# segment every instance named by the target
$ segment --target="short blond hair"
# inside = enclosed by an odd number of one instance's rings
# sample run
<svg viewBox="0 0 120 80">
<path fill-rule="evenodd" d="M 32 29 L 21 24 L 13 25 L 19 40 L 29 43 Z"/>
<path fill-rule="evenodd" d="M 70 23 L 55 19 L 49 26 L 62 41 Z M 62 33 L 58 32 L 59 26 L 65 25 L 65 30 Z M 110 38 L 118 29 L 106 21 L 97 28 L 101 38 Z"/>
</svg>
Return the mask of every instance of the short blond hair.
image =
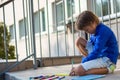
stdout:
<svg viewBox="0 0 120 80">
<path fill-rule="evenodd" d="M 99 22 L 99 19 L 93 12 L 89 11 L 83 11 L 78 17 L 76 23 L 75 24 L 75 28 L 78 30 L 82 30 L 83 28 L 92 24 L 95 22 L 97 24 L 99 24 L 100 20 Z"/>
</svg>

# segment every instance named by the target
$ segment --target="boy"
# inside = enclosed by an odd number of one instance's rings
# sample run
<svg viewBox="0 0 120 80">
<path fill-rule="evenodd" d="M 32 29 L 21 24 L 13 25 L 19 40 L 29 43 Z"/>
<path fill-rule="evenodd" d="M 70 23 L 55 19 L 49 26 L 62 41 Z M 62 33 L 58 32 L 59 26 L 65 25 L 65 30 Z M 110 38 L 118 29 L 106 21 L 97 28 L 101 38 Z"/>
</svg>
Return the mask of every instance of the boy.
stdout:
<svg viewBox="0 0 120 80">
<path fill-rule="evenodd" d="M 81 64 L 79 64 L 79 66 L 73 68 L 70 73 L 70 76 L 80 76 L 90 74 L 103 74 L 112 73 L 114 71 L 116 63 L 117 63 L 118 54 L 119 54 L 117 41 L 114 34 L 110 28 L 109 28 L 105 25 L 101 23 L 100 22 L 97 16 L 90 11 L 85 11 L 83 12 L 79 15 L 77 20 L 76 23 L 76 29 L 78 30 L 82 30 L 90 34 L 90 40 L 88 41 L 80 37 L 76 40 L 76 46 L 78 49 L 80 53 L 82 53 L 83 56 Z"/>
</svg>

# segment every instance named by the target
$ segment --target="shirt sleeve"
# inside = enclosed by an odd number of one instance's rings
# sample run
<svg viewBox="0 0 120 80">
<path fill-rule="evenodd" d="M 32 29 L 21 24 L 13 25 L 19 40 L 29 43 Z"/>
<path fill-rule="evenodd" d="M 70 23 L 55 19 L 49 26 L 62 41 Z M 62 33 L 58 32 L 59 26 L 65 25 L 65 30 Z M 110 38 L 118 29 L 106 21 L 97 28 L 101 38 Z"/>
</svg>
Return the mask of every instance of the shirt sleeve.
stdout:
<svg viewBox="0 0 120 80">
<path fill-rule="evenodd" d="M 94 43 L 94 47 L 92 52 L 88 54 L 88 56 L 84 58 L 85 59 L 81 62 L 84 62 L 98 58 L 98 55 L 100 55 L 102 50 L 105 46 L 108 40 L 110 35 L 110 31 L 108 30 L 102 30 L 104 31 L 101 30 L 96 36 L 95 42 Z"/>
</svg>

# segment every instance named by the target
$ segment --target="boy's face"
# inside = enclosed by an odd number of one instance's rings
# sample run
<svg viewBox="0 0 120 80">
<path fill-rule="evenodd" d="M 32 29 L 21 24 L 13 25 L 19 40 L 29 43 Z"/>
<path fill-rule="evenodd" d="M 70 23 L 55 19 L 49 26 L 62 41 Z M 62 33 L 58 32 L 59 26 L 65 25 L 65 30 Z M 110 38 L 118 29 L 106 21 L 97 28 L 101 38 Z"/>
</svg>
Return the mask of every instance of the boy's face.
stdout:
<svg viewBox="0 0 120 80">
<path fill-rule="evenodd" d="M 84 31 L 91 34 L 94 34 L 96 30 L 96 26 L 98 26 L 94 23 L 89 26 L 84 27 L 83 30 Z"/>
</svg>

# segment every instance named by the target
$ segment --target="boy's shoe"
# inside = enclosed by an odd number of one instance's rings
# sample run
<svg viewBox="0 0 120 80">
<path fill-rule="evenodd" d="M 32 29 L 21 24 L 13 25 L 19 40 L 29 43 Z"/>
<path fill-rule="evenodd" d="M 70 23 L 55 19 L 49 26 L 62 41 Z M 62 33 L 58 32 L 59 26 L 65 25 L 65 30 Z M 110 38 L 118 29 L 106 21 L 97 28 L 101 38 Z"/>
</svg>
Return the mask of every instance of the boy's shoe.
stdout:
<svg viewBox="0 0 120 80">
<path fill-rule="evenodd" d="M 116 68 L 116 65 L 112 64 L 108 67 L 109 73 L 113 73 Z"/>
</svg>

